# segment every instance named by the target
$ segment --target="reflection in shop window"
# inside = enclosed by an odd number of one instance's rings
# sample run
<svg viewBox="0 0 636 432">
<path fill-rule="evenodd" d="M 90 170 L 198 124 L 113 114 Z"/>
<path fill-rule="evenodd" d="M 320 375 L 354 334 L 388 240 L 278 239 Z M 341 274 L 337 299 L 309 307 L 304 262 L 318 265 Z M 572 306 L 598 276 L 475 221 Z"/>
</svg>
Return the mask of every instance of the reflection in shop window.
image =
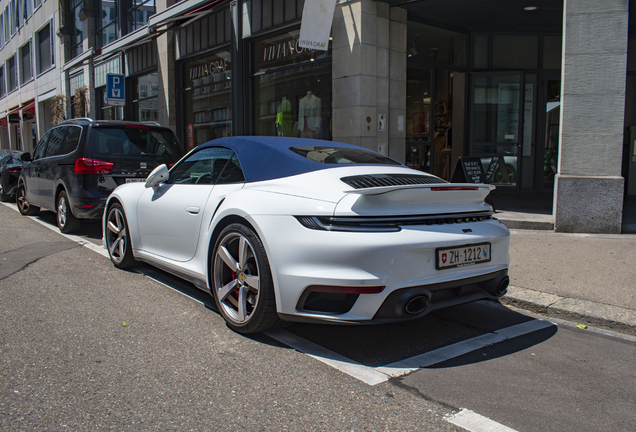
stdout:
<svg viewBox="0 0 636 432">
<path fill-rule="evenodd" d="M 204 143 L 217 138 L 231 136 L 231 89 L 232 85 L 231 78 L 231 64 L 229 51 L 221 51 L 201 59 L 187 62 L 183 66 L 184 87 L 183 91 L 186 134 L 186 149 L 190 149 Z"/>
<path fill-rule="evenodd" d="M 133 102 L 133 117 L 134 121 L 159 121 L 158 96 L 158 73 L 152 73 L 133 79 L 133 87 L 134 91 Z"/>
<path fill-rule="evenodd" d="M 317 51 L 305 49 L 298 46 L 299 31 L 291 31 L 255 44 L 253 63 L 254 65 L 253 77 L 255 117 L 255 135 L 314 138 L 328 140 L 332 140 L 332 74 L 331 51 Z"/>
</svg>

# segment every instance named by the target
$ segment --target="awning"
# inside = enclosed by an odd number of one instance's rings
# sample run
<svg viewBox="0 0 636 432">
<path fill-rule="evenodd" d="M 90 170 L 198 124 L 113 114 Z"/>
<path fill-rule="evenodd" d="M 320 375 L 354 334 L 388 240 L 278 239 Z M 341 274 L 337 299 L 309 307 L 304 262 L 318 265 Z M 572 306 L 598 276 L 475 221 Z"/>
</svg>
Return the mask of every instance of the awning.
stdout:
<svg viewBox="0 0 636 432">
<path fill-rule="evenodd" d="M 185 0 L 174 5 L 150 17 L 148 25 L 149 28 L 155 28 L 180 19 L 193 18 L 189 15 L 199 12 L 206 11 L 214 6 L 223 2 L 225 0 Z"/>
<path fill-rule="evenodd" d="M 32 101 L 25 103 L 21 108 L 22 116 L 22 120 L 25 121 L 31 120 L 36 117 L 35 116 L 35 102 L 33 99 Z"/>
</svg>

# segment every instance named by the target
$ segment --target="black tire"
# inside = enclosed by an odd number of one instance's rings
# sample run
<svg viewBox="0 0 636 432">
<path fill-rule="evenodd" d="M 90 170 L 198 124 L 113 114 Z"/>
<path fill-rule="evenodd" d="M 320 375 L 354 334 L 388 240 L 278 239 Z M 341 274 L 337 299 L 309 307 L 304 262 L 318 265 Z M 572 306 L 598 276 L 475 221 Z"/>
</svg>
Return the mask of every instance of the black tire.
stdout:
<svg viewBox="0 0 636 432">
<path fill-rule="evenodd" d="M 109 207 L 105 226 L 103 227 L 106 244 L 111 261 L 118 269 L 126 269 L 134 267 L 138 264 L 133 255 L 130 238 L 127 220 L 123 209 L 121 205 L 116 203 Z"/>
<path fill-rule="evenodd" d="M 215 302 L 219 311 L 229 327 L 235 331 L 244 334 L 260 333 L 280 326 L 283 322 L 277 315 L 274 287 L 269 262 L 263 245 L 259 237 L 251 228 L 239 223 L 235 223 L 228 226 L 221 232 L 210 255 L 210 284 Z M 244 251 L 242 260 L 239 256 L 241 242 Z"/>
<path fill-rule="evenodd" d="M 3 188 L 1 182 L 0 184 L 0 202 L 8 202 L 12 201 L 14 197 L 11 195 L 5 193 L 5 189 Z"/>
<path fill-rule="evenodd" d="M 78 231 L 80 227 L 81 221 L 75 217 L 72 213 L 67 193 L 63 189 L 58 195 L 56 201 L 56 221 L 59 228 L 62 233 L 72 233 Z"/>
<path fill-rule="evenodd" d="M 19 184 L 16 194 L 16 201 L 19 212 L 23 215 L 28 216 L 36 215 L 39 212 L 40 208 L 29 204 L 26 198 L 26 192 L 23 184 Z"/>
</svg>

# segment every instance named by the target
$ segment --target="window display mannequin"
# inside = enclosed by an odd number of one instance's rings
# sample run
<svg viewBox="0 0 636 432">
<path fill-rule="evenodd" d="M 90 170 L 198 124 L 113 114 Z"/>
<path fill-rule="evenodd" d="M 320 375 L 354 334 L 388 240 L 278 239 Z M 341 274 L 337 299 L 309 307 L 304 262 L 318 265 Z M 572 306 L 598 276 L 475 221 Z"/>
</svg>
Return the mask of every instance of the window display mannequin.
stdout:
<svg viewBox="0 0 636 432">
<path fill-rule="evenodd" d="M 316 138 L 320 130 L 321 124 L 322 104 L 321 99 L 317 97 L 310 91 L 308 91 L 306 96 L 299 100 L 298 128 L 301 130 L 301 137 L 306 138 Z"/>
<path fill-rule="evenodd" d="M 292 136 L 292 109 L 291 104 L 286 97 L 282 97 L 281 103 L 279 105 L 277 110 L 276 121 L 275 123 L 278 135 L 279 136 L 289 137 Z"/>
</svg>

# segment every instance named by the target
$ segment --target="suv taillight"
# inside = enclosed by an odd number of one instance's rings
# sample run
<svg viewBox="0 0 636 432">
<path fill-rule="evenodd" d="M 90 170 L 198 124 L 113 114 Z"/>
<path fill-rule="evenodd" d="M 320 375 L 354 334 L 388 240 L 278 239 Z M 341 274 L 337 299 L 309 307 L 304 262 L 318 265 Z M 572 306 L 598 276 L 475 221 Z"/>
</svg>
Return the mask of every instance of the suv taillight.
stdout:
<svg viewBox="0 0 636 432">
<path fill-rule="evenodd" d="M 113 163 L 99 160 L 86 158 L 77 158 L 74 169 L 74 174 L 103 174 L 110 173 L 113 168 L 114 164 Z"/>
<path fill-rule="evenodd" d="M 7 171 L 12 172 L 21 172 L 22 168 L 23 167 L 20 166 L 16 167 L 12 167 L 7 169 Z"/>
</svg>

